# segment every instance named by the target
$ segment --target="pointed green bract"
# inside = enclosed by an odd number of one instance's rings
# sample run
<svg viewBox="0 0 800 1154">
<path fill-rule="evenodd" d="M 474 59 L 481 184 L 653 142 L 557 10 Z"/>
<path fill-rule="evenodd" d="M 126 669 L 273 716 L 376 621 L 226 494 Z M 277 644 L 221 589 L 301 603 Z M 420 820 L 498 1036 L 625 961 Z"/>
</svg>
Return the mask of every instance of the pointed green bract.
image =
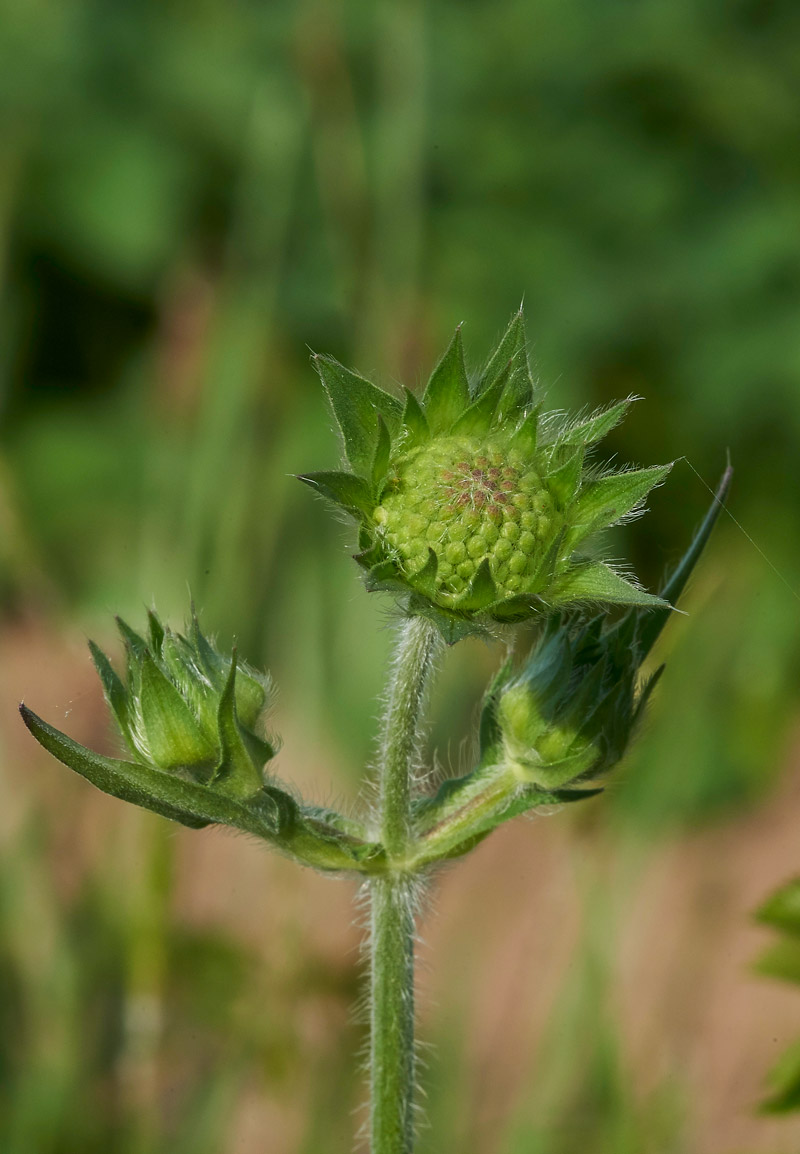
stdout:
<svg viewBox="0 0 800 1154">
<path fill-rule="evenodd" d="M 452 428 L 452 435 L 463 437 L 488 437 L 507 378 L 507 373 L 504 373 L 470 405 L 455 422 Z"/>
<path fill-rule="evenodd" d="M 330 501 L 340 506 L 348 512 L 357 516 L 370 516 L 375 505 L 371 488 L 364 479 L 349 473 L 331 471 L 299 475 L 298 479 L 313 488 Z"/>
<path fill-rule="evenodd" d="M 600 441 L 620 423 L 627 411 L 637 398 L 631 397 L 594 414 L 585 420 L 579 420 L 567 428 L 560 438 L 562 443 L 590 445 Z"/>
<path fill-rule="evenodd" d="M 589 562 L 573 568 L 563 577 L 556 581 L 553 588 L 554 602 L 559 605 L 585 601 L 646 607 L 663 608 L 665 603 L 661 598 L 650 594 L 636 587 L 608 566 L 600 562 Z"/>
<path fill-rule="evenodd" d="M 460 326 L 459 326 L 446 352 L 434 370 L 427 385 L 422 402 L 426 421 L 432 433 L 437 434 L 451 429 L 458 417 L 469 404 L 469 385 L 464 357 Z"/>
<path fill-rule="evenodd" d="M 512 318 L 504 334 L 489 360 L 479 379 L 475 392 L 477 397 L 495 384 L 501 376 L 508 373 L 508 367 L 526 356 L 526 347 L 523 315 L 521 308 Z"/>
<path fill-rule="evenodd" d="M 430 439 L 430 426 L 420 403 L 412 392 L 405 388 L 405 403 L 402 422 L 405 447 L 412 450 Z"/>
<path fill-rule="evenodd" d="M 238 722 L 236 706 L 236 679 L 237 665 L 235 651 L 232 657 L 229 676 L 219 703 L 218 716 L 218 727 L 220 747 L 220 763 L 212 783 L 222 792 L 234 797 L 245 798 L 254 794 L 264 786 L 263 778 L 246 745 Z"/>
<path fill-rule="evenodd" d="M 402 417 L 402 407 L 397 400 L 370 382 L 347 369 L 332 358 L 315 355 L 314 361 L 328 395 L 343 438 L 346 456 L 354 471 L 368 473 L 372 467 L 378 439 L 378 415 L 382 415 L 389 429 L 396 430 Z"/>
<path fill-rule="evenodd" d="M 191 766 L 203 767 L 212 765 L 218 751 L 213 742 L 208 740 L 201 728 L 196 717 L 171 680 L 162 672 L 148 652 L 144 658 L 141 668 L 141 687 L 138 699 L 138 711 L 146 742 L 147 753 L 155 765 L 164 769 L 176 769 Z"/>
<path fill-rule="evenodd" d="M 585 486 L 575 504 L 574 516 L 578 530 L 574 538 L 575 543 L 589 533 L 595 525 L 607 526 L 614 523 L 639 507 L 653 488 L 662 483 L 672 467 L 672 464 L 644 469 L 608 474 Z"/>
</svg>

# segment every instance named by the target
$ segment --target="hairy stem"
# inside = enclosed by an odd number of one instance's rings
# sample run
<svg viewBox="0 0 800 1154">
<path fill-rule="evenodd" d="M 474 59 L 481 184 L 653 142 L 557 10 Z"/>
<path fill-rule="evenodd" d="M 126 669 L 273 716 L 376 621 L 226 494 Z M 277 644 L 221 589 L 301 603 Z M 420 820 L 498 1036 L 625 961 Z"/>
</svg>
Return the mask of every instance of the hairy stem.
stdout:
<svg viewBox="0 0 800 1154">
<path fill-rule="evenodd" d="M 428 683 L 438 643 L 435 627 L 420 617 L 404 624 L 395 662 L 383 730 L 380 759 L 380 821 L 382 838 L 390 864 L 393 859 L 397 867 L 371 881 L 371 967 L 370 998 L 371 1154 L 411 1154 L 413 1146 L 414 1028 L 414 944 L 413 877 L 403 868 L 410 835 L 410 813 L 414 768 Z"/>
</svg>

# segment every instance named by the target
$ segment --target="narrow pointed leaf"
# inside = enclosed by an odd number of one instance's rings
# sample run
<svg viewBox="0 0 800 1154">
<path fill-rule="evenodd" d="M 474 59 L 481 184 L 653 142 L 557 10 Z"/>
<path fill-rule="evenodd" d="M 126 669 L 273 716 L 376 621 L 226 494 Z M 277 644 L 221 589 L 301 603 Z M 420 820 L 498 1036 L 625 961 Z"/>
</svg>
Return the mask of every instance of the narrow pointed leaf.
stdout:
<svg viewBox="0 0 800 1154">
<path fill-rule="evenodd" d="M 21 706 L 20 711 L 24 722 L 37 741 L 56 758 L 105 792 L 122 800 L 128 801 L 196 829 L 214 822 L 226 823 L 265 836 L 270 830 L 253 828 L 255 823 L 228 800 L 215 796 L 208 788 L 147 766 L 105 757 L 85 748 L 45 722 L 25 706 Z"/>
<path fill-rule="evenodd" d="M 628 409 L 637 398 L 631 397 L 604 410 L 597 412 L 587 419 L 576 423 L 568 428 L 559 438 L 560 442 L 564 444 L 579 444 L 588 445 L 597 443 L 605 437 L 624 417 Z"/>
<path fill-rule="evenodd" d="M 206 737 L 196 719 L 176 687 L 155 663 L 148 652 L 142 662 L 140 700 L 142 723 L 146 736 L 148 751 L 155 764 L 165 769 L 176 769 L 188 766 L 199 766 L 216 760 L 217 751 L 213 743 Z"/>
<path fill-rule="evenodd" d="M 665 602 L 660 598 L 639 589 L 606 565 L 599 562 L 591 562 L 570 568 L 554 585 L 547 598 L 555 605 L 565 605 L 581 601 L 593 601 L 624 605 L 635 605 L 645 607 L 664 608 Z"/>
<path fill-rule="evenodd" d="M 461 336 L 461 330 L 459 325 L 447 350 L 431 375 L 423 397 L 424 414 L 431 432 L 435 434 L 449 431 L 459 417 L 469 405 L 469 385 Z"/>
<path fill-rule="evenodd" d="M 371 488 L 364 479 L 351 473 L 335 471 L 301 474 L 297 478 L 314 489 L 327 499 L 343 508 L 348 512 L 359 518 L 369 518 L 374 508 L 374 502 Z"/>
<path fill-rule="evenodd" d="M 661 598 L 671 606 L 676 605 L 707 543 L 727 499 L 733 475 L 733 469 L 729 464 L 722 477 L 710 507 L 691 544 L 664 587 L 661 591 Z M 650 615 L 640 623 L 638 638 L 642 659 L 649 653 L 670 617 L 670 610 L 665 608 Z"/>
<path fill-rule="evenodd" d="M 378 414 L 382 415 L 391 431 L 396 431 L 403 415 L 400 402 L 364 378 L 347 369 L 332 358 L 315 355 L 314 361 L 328 395 L 343 438 L 346 455 L 354 472 L 369 476 L 378 442 Z"/>
</svg>

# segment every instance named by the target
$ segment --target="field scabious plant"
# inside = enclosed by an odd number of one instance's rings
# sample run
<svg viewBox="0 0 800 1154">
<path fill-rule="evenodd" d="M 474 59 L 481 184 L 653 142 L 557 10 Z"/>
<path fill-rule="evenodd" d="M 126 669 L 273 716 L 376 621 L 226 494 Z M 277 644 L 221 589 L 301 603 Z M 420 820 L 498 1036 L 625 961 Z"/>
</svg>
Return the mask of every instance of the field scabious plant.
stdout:
<svg viewBox="0 0 800 1154">
<path fill-rule="evenodd" d="M 481 375 L 470 380 L 458 331 L 419 399 L 409 390 L 399 399 L 326 357 L 314 358 L 342 437 L 345 461 L 341 471 L 306 473 L 301 479 L 356 520 L 367 587 L 393 595 L 399 620 L 397 651 L 386 690 L 374 806 L 357 819 L 305 803 L 280 783 L 274 771 L 277 743 L 264 726 L 271 682 L 232 655 L 223 655 L 204 637 L 194 611 L 185 634 L 172 631 L 151 611 L 145 636 L 119 622 L 128 666 L 123 680 L 97 646 L 91 652 L 129 757 L 121 760 L 100 756 L 76 743 L 22 706 L 22 718 L 38 741 L 56 757 L 108 793 L 192 827 L 222 823 L 256 836 L 306 866 L 363 879 L 370 896 L 370 1135 L 372 1154 L 410 1154 L 415 1144 L 414 941 L 416 897 L 437 864 L 464 855 L 506 820 L 544 805 L 573 803 L 600 793 L 597 781 L 621 760 L 661 670 L 643 676 L 641 671 L 711 532 L 731 479 L 729 469 L 696 538 L 658 596 L 646 592 L 627 574 L 583 551 L 598 532 L 640 511 L 648 492 L 665 478 L 670 466 L 605 471 L 590 456 L 596 445 L 623 417 L 631 400 L 579 419 L 544 412 L 530 373 L 521 313 L 516 315 Z M 507 639 L 509 656 L 487 689 L 480 719 L 475 767 L 430 793 L 421 762 L 426 700 L 440 650 L 473 633 Z M 539 625 L 530 653 L 514 656 L 518 627 L 528 621 Z"/>
</svg>

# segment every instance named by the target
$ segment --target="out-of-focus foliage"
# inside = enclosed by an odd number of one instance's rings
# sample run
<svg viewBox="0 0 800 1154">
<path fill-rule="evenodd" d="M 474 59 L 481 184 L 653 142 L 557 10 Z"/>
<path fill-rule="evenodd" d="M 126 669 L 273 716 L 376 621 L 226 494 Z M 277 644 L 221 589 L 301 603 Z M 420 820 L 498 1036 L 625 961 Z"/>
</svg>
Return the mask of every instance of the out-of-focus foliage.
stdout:
<svg viewBox="0 0 800 1154">
<path fill-rule="evenodd" d="M 608 455 L 645 462 L 685 456 L 711 486 L 719 479 L 728 446 L 737 470 L 730 506 L 792 588 L 799 589 L 800 437 L 800 8 L 786 0 L 720 2 L 457 0 L 326 0 L 116 4 L 92 0 L 0 0 L 0 621 L 28 613 L 96 631 L 109 609 L 138 618 L 152 600 L 177 624 L 190 587 L 207 620 L 255 664 L 273 668 L 287 714 L 302 694 L 304 731 L 359 771 L 371 750 L 375 695 L 388 644 L 383 603 L 360 588 L 343 544 L 355 544 L 290 474 L 338 466 L 307 348 L 330 353 L 384 383 L 418 383 L 457 321 L 466 322 L 469 348 L 489 347 L 523 296 L 548 407 L 595 407 L 637 392 L 646 398 L 608 439 Z M 674 622 L 650 730 L 605 806 L 636 832 L 698 822 L 764 795 L 795 711 L 800 625 L 796 599 L 742 533 L 724 519 L 687 599 L 690 621 Z M 128 1105 L 114 1106 L 105 1058 L 126 1050 L 96 1024 L 119 1021 L 131 919 L 93 891 L 75 911 L 59 909 L 47 975 L 27 955 L 9 882 L 0 931 L 3 1036 L 39 1040 L 40 998 L 52 998 L 67 1016 L 60 1038 L 89 1038 L 82 1067 L 62 1070 L 18 1043 L 0 1055 L 3 1119 L 30 1110 L 0 1144 L 17 1154 L 96 1149 L 157 1150 L 160 1139 L 120 1138 Z M 647 588 L 657 587 L 709 502 L 694 470 L 679 460 L 645 520 L 609 556 L 629 556 Z M 457 715 L 466 731 L 465 687 L 476 700 L 495 654 L 472 645 L 463 673 L 446 668 L 435 729 L 458 762 Z M 606 1024 L 586 1020 L 601 1059 L 563 1106 L 611 1086 L 599 1109 L 614 1152 L 637 1140 L 614 1129 L 629 1106 L 615 1090 L 616 1057 L 605 1059 Z M 330 1130 L 355 1075 L 345 1066 L 326 1082 L 333 1098 L 309 1119 L 308 1147 L 348 1148 L 347 1128 Z M 203 1098 L 210 1079 L 187 1068 L 185 1086 L 220 1117 L 183 1133 L 186 1154 L 201 1154 L 224 1129 L 225 1098 Z M 216 1000 L 178 984 L 191 1031 L 196 1007 Z M 163 973 L 177 975 L 179 946 L 164 928 Z M 524 1152 L 557 1148 L 522 1120 Z M 238 1057 L 248 1068 L 261 1043 L 236 1030 Z M 38 853 L 4 846 L 24 878 Z M 282 1040 L 264 1069 L 277 1078 Z M 102 942 L 72 927 L 82 916 Z M 193 974 L 205 952 L 191 947 Z"/>
<path fill-rule="evenodd" d="M 771 895 L 758 912 L 759 921 L 779 932 L 781 936 L 760 958 L 757 969 L 762 974 L 800 985 L 800 879 L 793 879 Z M 784 1053 L 770 1073 L 770 1093 L 763 1106 L 765 1111 L 779 1113 L 800 1109 L 800 1040 Z"/>
</svg>

